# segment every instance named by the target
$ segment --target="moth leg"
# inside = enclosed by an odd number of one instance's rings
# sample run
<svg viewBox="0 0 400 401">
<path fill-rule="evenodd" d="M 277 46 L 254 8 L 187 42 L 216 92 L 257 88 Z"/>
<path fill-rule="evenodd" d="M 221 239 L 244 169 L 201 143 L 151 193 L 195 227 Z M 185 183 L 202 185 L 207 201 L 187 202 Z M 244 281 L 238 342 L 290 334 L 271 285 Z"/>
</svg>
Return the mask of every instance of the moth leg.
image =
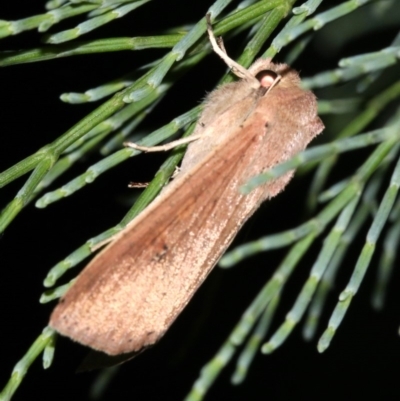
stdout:
<svg viewBox="0 0 400 401">
<path fill-rule="evenodd" d="M 211 23 L 210 18 L 209 12 L 206 16 L 207 26 L 207 30 L 209 37 L 210 42 L 214 52 L 218 54 L 232 71 L 236 75 L 240 78 L 249 81 L 255 89 L 259 88 L 260 84 L 258 80 L 245 68 L 230 58 L 227 54 L 223 45 L 220 47 L 217 41 L 213 32 Z"/>
<path fill-rule="evenodd" d="M 178 166 L 176 166 L 174 171 L 171 177 L 173 179 L 177 177 L 180 173 L 181 172 L 181 168 Z"/>
<path fill-rule="evenodd" d="M 117 234 L 114 234 L 110 237 L 101 241 L 100 242 L 90 246 L 90 251 L 93 252 L 94 252 L 108 244 L 114 241 L 118 237 L 120 233 L 115 233 Z"/>
<path fill-rule="evenodd" d="M 128 188 L 147 188 L 149 184 L 148 182 L 131 182 L 128 184 Z"/>
<path fill-rule="evenodd" d="M 124 146 L 128 147 L 145 152 L 154 152 L 167 151 L 172 149 L 178 146 L 192 142 L 201 138 L 205 136 L 204 134 L 198 134 L 196 135 L 192 135 L 188 137 L 173 141 L 164 145 L 148 147 L 139 145 L 135 143 L 131 142 L 126 142 L 125 141 Z"/>
</svg>

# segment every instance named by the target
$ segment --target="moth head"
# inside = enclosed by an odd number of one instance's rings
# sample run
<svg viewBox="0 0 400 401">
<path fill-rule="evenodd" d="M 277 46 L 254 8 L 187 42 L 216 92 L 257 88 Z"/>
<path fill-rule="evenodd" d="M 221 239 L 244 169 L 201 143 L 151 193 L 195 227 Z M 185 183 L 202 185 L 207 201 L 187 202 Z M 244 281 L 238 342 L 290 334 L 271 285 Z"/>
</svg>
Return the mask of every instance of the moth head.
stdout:
<svg viewBox="0 0 400 401">
<path fill-rule="evenodd" d="M 256 77 L 262 87 L 269 89 L 272 85 L 277 85 L 277 84 L 281 87 L 289 87 L 295 85 L 300 85 L 300 79 L 297 72 L 292 69 L 286 64 L 274 63 L 269 59 L 259 59 L 253 63 L 253 65 L 249 68 L 249 72 Z M 279 76 L 280 78 L 279 82 L 276 81 Z"/>
</svg>

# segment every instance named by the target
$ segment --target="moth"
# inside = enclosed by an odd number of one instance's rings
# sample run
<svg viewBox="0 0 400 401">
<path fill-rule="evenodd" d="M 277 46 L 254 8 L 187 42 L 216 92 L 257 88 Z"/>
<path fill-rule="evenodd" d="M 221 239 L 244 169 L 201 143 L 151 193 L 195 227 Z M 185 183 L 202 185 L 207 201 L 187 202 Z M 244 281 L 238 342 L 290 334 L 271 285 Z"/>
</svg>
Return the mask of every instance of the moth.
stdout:
<svg viewBox="0 0 400 401">
<path fill-rule="evenodd" d="M 221 42 L 217 43 L 209 24 L 208 31 L 213 49 L 241 79 L 218 88 L 207 96 L 203 111 L 193 134 L 178 175 L 164 189 L 154 202 L 127 226 L 116 239 L 97 255 L 81 273 L 53 311 L 50 322 L 52 328 L 73 340 L 109 355 L 117 355 L 138 352 L 158 341 L 172 324 L 216 264 L 244 223 L 264 201 L 280 193 L 292 177 L 293 171 L 257 188 L 245 196 L 239 189 L 251 178 L 291 158 L 306 147 L 309 142 L 325 128 L 317 113 L 317 104 L 314 94 L 301 88 L 299 74 L 285 64 L 277 64 L 268 59 L 259 59 L 247 70 L 229 58 Z"/>
</svg>

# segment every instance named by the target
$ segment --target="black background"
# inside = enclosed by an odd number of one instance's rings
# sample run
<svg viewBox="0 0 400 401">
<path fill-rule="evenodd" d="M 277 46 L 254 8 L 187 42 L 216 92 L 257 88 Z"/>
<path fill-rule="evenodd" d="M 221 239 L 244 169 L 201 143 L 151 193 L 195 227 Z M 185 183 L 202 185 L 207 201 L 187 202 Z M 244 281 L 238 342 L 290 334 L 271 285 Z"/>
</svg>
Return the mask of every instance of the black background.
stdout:
<svg viewBox="0 0 400 401">
<path fill-rule="evenodd" d="M 117 223 L 128 209 L 125 201 L 133 193 L 125 185 L 130 181 L 148 181 L 165 155 L 146 155 L 135 158 L 104 174 L 92 184 L 72 196 L 43 209 L 36 209 L 32 203 L 19 214 L 0 239 L 0 345 L 0 387 L 4 386 L 15 364 L 23 355 L 46 324 L 54 304 L 41 305 L 37 302 L 43 289 L 42 282 L 49 268 L 90 238 Z M 228 382 L 235 364 L 229 364 L 210 391 L 206 400 L 284 400 L 289 399 L 328 400 L 378 397 L 387 400 L 398 396 L 399 324 L 398 316 L 399 292 L 395 290 L 399 275 L 394 274 L 385 309 L 380 314 L 371 309 L 370 300 L 378 258 L 374 257 L 364 282 L 329 349 L 322 355 L 316 351 L 316 340 L 306 344 L 298 328 L 284 345 L 270 356 L 257 355 L 245 383 L 234 387 Z M 217 351 L 245 309 L 272 273 L 285 253 L 276 251 L 247 260 L 232 270 L 223 270 L 216 268 L 162 341 L 135 359 L 123 365 L 104 395 L 104 399 L 156 400 L 161 399 L 181 400 L 188 392 L 202 367 Z M 148 50 L 140 52 L 126 52 L 74 57 L 1 69 L 0 171 L 4 170 L 56 138 L 94 108 L 93 104 L 71 105 L 62 103 L 58 97 L 63 92 L 84 91 L 120 76 L 164 54 L 163 50 Z M 69 400 L 73 397 L 84 400 L 88 398 L 89 387 L 99 372 L 76 374 L 75 370 L 86 353 L 84 348 L 62 337 L 58 341 L 53 367 L 43 372 L 39 358 L 30 369 L 13 399 Z M 199 20 L 213 2 L 209 1 L 190 3 L 176 0 L 150 3 L 139 10 L 88 35 L 84 39 L 108 37 L 150 35 L 165 28 Z M 142 126 L 145 131 L 156 129 L 200 102 L 205 92 L 212 89 L 225 68 L 216 56 L 211 55 L 179 81 L 152 115 Z M 286 192 L 262 207 L 237 237 L 237 243 L 296 226 L 300 221 L 298 200 L 307 188 L 307 181 L 303 178 L 291 184 Z M 334 66 L 341 57 L 387 47 L 397 31 L 393 27 L 373 33 L 373 37 L 356 37 L 332 55 L 322 54 L 318 48 L 318 35 L 294 67 L 307 77 Z M 294 301 L 301 288 L 321 244 L 319 243 L 299 267 L 286 289 L 273 326 L 277 328 Z M 329 300 L 318 333 L 322 334 L 339 294 L 347 282 L 364 241 L 362 236 L 353 244 L 354 254 L 346 259 Z M 0 12 L 0 19 L 17 19 L 43 12 L 41 6 L 15 0 Z M 0 41 L 1 50 L 36 47 L 40 45 L 40 37 L 34 30 Z M 54 189 L 78 175 L 99 159 L 98 153 L 93 153 L 76 165 L 50 189 Z M 360 152 L 346 158 L 331 180 L 342 178 L 365 158 L 365 153 Z M 0 190 L 0 208 L 4 207 L 15 195 L 27 177 L 23 177 Z M 243 44 L 240 39 L 227 43 L 228 52 L 233 56 L 239 55 Z M 53 32 L 73 26 L 71 22 L 60 24 Z M 324 1 L 324 6 L 331 6 L 336 2 Z"/>
</svg>

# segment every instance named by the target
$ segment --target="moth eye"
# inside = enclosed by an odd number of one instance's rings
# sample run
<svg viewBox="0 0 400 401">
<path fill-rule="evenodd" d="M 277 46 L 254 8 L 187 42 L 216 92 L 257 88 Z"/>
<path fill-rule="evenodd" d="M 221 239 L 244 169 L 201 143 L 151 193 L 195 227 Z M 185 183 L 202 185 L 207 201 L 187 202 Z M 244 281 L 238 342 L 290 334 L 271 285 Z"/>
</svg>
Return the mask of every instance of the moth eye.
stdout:
<svg viewBox="0 0 400 401">
<path fill-rule="evenodd" d="M 269 88 L 273 83 L 276 79 L 278 75 L 273 71 L 269 70 L 262 70 L 264 71 L 260 71 L 256 76 L 257 80 L 259 81 L 261 86 L 265 88 Z"/>
</svg>

